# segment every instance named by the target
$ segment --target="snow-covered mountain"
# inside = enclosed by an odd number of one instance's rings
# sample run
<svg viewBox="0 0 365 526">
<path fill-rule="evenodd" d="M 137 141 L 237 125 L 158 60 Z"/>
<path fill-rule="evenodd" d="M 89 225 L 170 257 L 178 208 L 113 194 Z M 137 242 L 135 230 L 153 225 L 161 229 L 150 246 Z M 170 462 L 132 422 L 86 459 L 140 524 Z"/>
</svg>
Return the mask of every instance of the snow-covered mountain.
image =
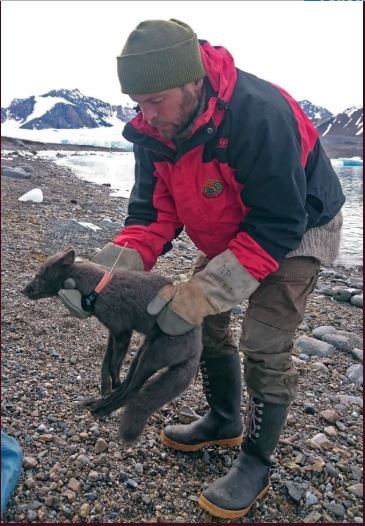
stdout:
<svg viewBox="0 0 365 526">
<path fill-rule="evenodd" d="M 32 130 L 53 129 L 69 129 L 111 127 L 118 120 L 125 123 L 135 115 L 133 108 L 122 106 L 114 106 L 101 100 L 81 94 L 78 89 L 72 90 L 63 89 L 54 90 L 39 96 L 32 96 L 26 99 L 14 99 L 8 108 L 1 108 L 1 120 L 2 124 L 8 121 L 16 121 L 19 128 Z"/>
<path fill-rule="evenodd" d="M 308 100 L 303 100 L 298 102 L 303 110 L 312 122 L 316 127 L 321 123 L 332 117 L 334 115 L 330 111 L 323 107 L 315 105 Z"/>
<path fill-rule="evenodd" d="M 324 122 L 321 122 L 317 128 L 322 137 L 338 136 L 353 137 L 361 137 L 363 134 L 363 107 L 353 106 L 338 114 L 332 116 Z"/>
<path fill-rule="evenodd" d="M 1 108 L 2 135 L 44 142 L 79 144 L 131 149 L 132 145 L 123 139 L 122 132 L 125 123 L 136 115 L 131 103 L 125 99 L 121 105 L 112 105 L 96 98 L 84 95 L 78 90 L 59 89 L 50 91 L 42 95 L 29 97 L 24 99 L 14 99 L 7 108 Z M 353 152 L 353 155 L 362 155 L 363 115 L 363 107 L 352 107 L 339 114 L 334 115 L 324 107 L 314 105 L 308 100 L 303 100 L 298 103 L 317 128 L 322 137 L 322 141 L 330 155 L 335 157 Z"/>
</svg>

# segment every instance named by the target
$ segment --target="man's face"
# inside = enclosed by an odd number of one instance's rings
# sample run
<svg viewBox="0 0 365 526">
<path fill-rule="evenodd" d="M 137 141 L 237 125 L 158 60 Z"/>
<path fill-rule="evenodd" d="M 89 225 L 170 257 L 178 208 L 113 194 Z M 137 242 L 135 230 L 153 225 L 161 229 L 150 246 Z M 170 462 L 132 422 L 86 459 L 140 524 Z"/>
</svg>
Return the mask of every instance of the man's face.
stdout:
<svg viewBox="0 0 365 526">
<path fill-rule="evenodd" d="M 142 112 L 144 120 L 149 124 L 157 129 L 161 136 L 167 139 L 173 139 L 178 133 L 184 129 L 191 119 L 198 105 L 200 97 L 203 80 L 187 84 L 182 87 L 174 88 L 161 92 L 144 95 L 130 95 L 131 99 L 135 101 L 139 106 Z"/>
</svg>

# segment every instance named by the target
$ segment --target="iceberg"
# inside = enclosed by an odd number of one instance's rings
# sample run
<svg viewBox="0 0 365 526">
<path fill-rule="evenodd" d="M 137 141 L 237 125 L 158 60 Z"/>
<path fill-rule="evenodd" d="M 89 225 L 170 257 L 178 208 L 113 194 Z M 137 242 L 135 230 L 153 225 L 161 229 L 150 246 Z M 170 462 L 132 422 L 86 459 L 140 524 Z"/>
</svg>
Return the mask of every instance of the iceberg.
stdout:
<svg viewBox="0 0 365 526">
<path fill-rule="evenodd" d="M 363 166 L 363 159 L 359 157 L 346 158 L 342 157 L 341 158 L 337 158 L 333 159 L 330 160 L 333 167 L 346 167 Z"/>
<path fill-rule="evenodd" d="M 344 167 L 345 166 L 363 166 L 363 160 L 360 158 L 352 157 L 354 158 L 342 158 L 340 159 L 342 162 Z"/>
</svg>

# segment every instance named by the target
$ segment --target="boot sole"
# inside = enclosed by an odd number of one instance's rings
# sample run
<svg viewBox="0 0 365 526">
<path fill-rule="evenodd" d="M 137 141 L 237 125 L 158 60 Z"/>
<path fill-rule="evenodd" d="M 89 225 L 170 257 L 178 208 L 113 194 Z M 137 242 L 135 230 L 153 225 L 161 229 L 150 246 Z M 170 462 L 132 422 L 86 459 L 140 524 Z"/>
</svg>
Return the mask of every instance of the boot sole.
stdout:
<svg viewBox="0 0 365 526">
<path fill-rule="evenodd" d="M 198 503 L 202 508 L 213 516 L 220 518 L 229 519 L 234 519 L 238 518 L 243 517 L 248 513 L 250 509 L 256 501 L 264 497 L 269 489 L 269 483 L 252 502 L 247 508 L 239 510 L 228 510 L 217 506 L 210 502 L 207 498 L 202 495 L 201 494 L 199 498 Z"/>
<path fill-rule="evenodd" d="M 201 442 L 196 444 L 185 444 L 174 441 L 169 438 L 165 435 L 164 431 L 162 431 L 160 437 L 161 443 L 166 446 L 176 450 L 188 452 L 192 452 L 197 451 L 207 446 L 214 445 L 218 445 L 226 447 L 232 447 L 241 445 L 243 438 L 243 434 L 233 438 L 225 439 L 214 440 Z"/>
</svg>

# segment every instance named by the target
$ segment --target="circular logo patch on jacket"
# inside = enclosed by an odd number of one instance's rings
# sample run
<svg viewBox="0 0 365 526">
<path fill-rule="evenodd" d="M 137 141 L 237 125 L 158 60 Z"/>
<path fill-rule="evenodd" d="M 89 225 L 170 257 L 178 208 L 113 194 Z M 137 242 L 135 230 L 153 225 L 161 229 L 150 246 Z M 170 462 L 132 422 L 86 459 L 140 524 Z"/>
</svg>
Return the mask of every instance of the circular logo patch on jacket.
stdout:
<svg viewBox="0 0 365 526">
<path fill-rule="evenodd" d="M 224 187 L 224 183 L 222 181 L 214 179 L 207 179 L 202 190 L 202 194 L 206 197 L 211 198 L 219 196 L 223 191 Z"/>
</svg>

